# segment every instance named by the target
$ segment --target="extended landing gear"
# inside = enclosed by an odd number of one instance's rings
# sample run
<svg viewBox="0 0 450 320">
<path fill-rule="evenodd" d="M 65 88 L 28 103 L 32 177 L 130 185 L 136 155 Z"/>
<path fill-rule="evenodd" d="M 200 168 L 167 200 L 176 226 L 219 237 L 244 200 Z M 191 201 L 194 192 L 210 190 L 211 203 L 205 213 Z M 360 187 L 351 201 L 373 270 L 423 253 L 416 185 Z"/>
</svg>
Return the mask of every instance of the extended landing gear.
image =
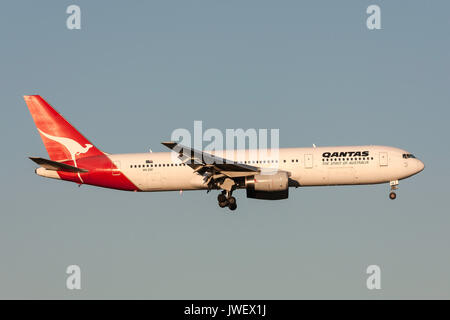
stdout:
<svg viewBox="0 0 450 320">
<path fill-rule="evenodd" d="M 390 184 L 391 189 L 390 187 L 391 192 L 389 194 L 389 198 L 392 200 L 396 199 L 396 195 L 395 190 L 399 189 L 398 188 L 398 180 L 394 180 L 396 181 L 391 181 Z"/>
<path fill-rule="evenodd" d="M 236 200 L 231 194 L 233 193 L 226 191 L 222 191 L 222 193 L 218 195 L 218 202 L 220 207 L 223 208 L 228 206 L 229 209 L 233 211 L 237 208 Z"/>
<path fill-rule="evenodd" d="M 237 207 L 236 200 L 234 197 L 230 196 L 228 200 L 228 203 L 229 209 L 233 211 L 236 210 Z"/>
</svg>

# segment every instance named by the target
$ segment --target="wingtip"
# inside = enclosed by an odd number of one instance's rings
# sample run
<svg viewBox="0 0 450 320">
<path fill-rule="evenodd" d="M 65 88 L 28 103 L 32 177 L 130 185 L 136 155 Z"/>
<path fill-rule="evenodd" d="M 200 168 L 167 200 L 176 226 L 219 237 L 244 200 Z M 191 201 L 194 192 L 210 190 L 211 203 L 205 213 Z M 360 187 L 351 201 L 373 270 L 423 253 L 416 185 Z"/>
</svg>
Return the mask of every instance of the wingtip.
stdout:
<svg viewBox="0 0 450 320">
<path fill-rule="evenodd" d="M 172 148 L 177 145 L 177 143 L 172 141 L 165 141 L 167 142 L 162 142 L 160 143 L 169 148 Z"/>
<path fill-rule="evenodd" d="M 29 156 L 28 158 L 32 161 L 38 164 L 40 163 L 38 163 L 41 158 L 39 157 L 33 157 Z"/>
</svg>

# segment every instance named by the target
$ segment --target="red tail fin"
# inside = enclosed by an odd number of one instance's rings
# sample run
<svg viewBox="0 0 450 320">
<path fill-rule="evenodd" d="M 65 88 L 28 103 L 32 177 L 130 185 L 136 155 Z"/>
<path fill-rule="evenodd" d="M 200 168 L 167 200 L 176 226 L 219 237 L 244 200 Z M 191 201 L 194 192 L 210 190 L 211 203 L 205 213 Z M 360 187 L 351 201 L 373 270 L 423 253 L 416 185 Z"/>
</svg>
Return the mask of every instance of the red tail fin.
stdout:
<svg viewBox="0 0 450 320">
<path fill-rule="evenodd" d="M 102 155 L 103 153 L 93 145 L 39 95 L 31 95 L 29 96 L 24 96 L 25 101 L 30 111 L 51 160 L 55 161 L 68 160 L 73 160 L 76 167 L 76 159 L 88 156 Z"/>
</svg>

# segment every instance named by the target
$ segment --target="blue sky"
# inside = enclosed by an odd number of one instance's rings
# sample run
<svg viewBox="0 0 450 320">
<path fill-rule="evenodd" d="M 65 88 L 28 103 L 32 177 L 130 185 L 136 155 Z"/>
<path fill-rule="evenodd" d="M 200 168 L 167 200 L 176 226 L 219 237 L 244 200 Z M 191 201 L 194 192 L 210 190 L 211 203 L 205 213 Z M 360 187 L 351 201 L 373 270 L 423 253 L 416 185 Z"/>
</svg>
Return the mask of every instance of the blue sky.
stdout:
<svg viewBox="0 0 450 320">
<path fill-rule="evenodd" d="M 188 298 L 287 299 L 310 298 L 450 298 L 449 216 L 447 206 L 449 92 L 449 3 L 445 1 L 369 1 L 16 1 L 3 4 L 0 16 L 0 32 L 2 40 L 0 83 L 3 115 L 0 119 L 3 150 L 0 192 L 2 207 L 0 217 L 0 298 Z M 400 183 L 397 201 L 388 200 L 388 185 L 292 189 L 288 201 L 270 202 L 246 199 L 244 192 L 237 192 L 238 213 L 230 215 L 216 205 L 216 193 L 196 192 L 174 193 L 128 193 L 43 179 L 34 174 L 35 166 L 26 156 L 47 156 L 22 97 L 26 94 L 41 94 L 99 148 L 109 153 L 165 151 L 160 142 L 168 139 L 175 128 L 193 129 L 193 120 L 202 120 L 205 128 L 280 128 L 280 147 L 374 144 L 389 145 L 406 149 L 424 161 L 426 168 L 421 174 Z M 78 263 L 82 271 L 82 290 L 73 292 L 65 288 L 66 266 Z M 366 290 L 366 266 L 377 263 L 382 270 L 382 290 Z M 82 7 L 82 30 L 67 30 L 65 8 L 71 4 Z M 370 31 L 365 26 L 367 5 L 381 6 L 382 30 Z"/>
</svg>

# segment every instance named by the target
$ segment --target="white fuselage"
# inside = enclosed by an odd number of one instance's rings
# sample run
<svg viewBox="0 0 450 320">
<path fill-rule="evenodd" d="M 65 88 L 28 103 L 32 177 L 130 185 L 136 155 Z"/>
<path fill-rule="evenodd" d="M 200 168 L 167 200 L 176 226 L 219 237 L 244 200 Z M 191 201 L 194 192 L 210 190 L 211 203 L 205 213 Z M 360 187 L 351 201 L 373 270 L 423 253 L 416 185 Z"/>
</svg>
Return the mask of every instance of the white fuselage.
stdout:
<svg viewBox="0 0 450 320">
<path fill-rule="evenodd" d="M 237 152 L 230 154 L 223 152 L 227 159 L 245 163 L 255 167 L 287 171 L 290 175 L 290 179 L 298 186 L 356 185 L 361 184 L 376 184 L 399 180 L 409 177 L 423 170 L 424 165 L 419 159 L 403 157 L 409 152 L 401 149 L 384 146 L 340 146 L 336 147 L 296 148 L 285 148 L 279 149 L 277 156 L 258 156 L 258 152 L 244 151 L 245 156 L 238 158 Z M 160 191 L 208 189 L 203 178 L 190 167 L 182 164 L 181 160 L 177 159 L 173 152 L 156 153 L 118 154 L 108 156 L 118 168 L 116 174 L 123 174 L 138 187 L 139 191 Z"/>
</svg>

